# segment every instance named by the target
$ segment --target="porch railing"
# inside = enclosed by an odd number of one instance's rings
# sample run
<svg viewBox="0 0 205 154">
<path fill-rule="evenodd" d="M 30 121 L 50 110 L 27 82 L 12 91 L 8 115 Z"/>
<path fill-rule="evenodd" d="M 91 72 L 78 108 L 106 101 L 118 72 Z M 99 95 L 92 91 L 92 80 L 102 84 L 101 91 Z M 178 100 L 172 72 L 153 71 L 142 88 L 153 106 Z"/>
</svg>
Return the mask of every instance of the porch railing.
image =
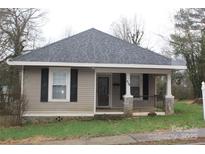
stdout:
<svg viewBox="0 0 205 154">
<path fill-rule="evenodd" d="M 160 112 L 164 111 L 165 107 L 165 102 L 164 104 L 165 100 L 164 97 L 159 95 L 155 95 L 151 96 L 144 95 L 137 98 L 134 98 L 133 105 L 133 110 L 139 112 Z"/>
<path fill-rule="evenodd" d="M 134 98 L 133 103 L 133 112 L 164 112 L 165 110 L 165 100 L 163 96 L 158 95 L 148 96 L 144 95 L 137 98 Z M 120 102 L 120 106 L 104 107 L 106 108 L 100 107 L 102 108 L 97 108 L 96 112 L 122 112 L 124 111 L 124 107 L 123 102 Z"/>
</svg>

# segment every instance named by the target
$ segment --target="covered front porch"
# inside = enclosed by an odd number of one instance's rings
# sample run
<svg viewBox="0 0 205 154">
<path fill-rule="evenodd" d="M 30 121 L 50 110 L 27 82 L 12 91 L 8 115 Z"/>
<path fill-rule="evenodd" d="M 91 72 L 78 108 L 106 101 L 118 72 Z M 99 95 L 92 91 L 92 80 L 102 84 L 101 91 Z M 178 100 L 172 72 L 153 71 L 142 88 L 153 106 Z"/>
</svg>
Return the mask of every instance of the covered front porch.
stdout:
<svg viewBox="0 0 205 154">
<path fill-rule="evenodd" d="M 169 114 L 173 114 L 173 103 L 174 98 L 171 93 L 171 70 L 145 69 L 120 69 L 102 68 L 100 69 L 96 69 L 96 74 L 95 72 L 96 79 L 95 83 L 96 87 L 96 98 L 95 114 L 99 115 L 110 114 L 130 114 L 138 116 L 143 115 L 147 115 L 150 113 L 155 113 L 159 115 Z M 158 94 L 157 89 L 157 84 L 156 79 L 161 76 L 166 76 L 166 95 L 162 96 Z"/>
</svg>

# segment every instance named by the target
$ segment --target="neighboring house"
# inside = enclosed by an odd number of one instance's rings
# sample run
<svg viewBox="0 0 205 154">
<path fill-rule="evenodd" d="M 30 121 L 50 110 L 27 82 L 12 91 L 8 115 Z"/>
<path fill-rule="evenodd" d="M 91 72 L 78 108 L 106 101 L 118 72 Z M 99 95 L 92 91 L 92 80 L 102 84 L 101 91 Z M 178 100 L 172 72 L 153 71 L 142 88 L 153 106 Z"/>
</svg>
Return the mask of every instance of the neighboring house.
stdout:
<svg viewBox="0 0 205 154">
<path fill-rule="evenodd" d="M 165 57 L 149 50 L 132 44 L 95 29 L 92 28 L 68 38 L 58 41 L 15 58 L 8 61 L 8 65 L 16 65 L 22 69 L 21 78 L 21 85 L 22 89 L 21 93 L 25 95 L 28 101 L 27 109 L 24 116 L 93 116 L 97 114 L 128 114 L 133 113 L 135 116 L 142 112 L 145 114 L 155 111 L 162 111 L 168 114 L 173 113 L 173 108 L 174 98 L 171 92 L 171 70 L 177 70 L 186 69 L 186 66 L 173 65 L 171 59 Z M 157 99 L 156 83 L 155 78 L 162 75 L 167 76 L 167 94 L 161 102 Z M 157 109 L 161 106 L 161 110 Z"/>
</svg>

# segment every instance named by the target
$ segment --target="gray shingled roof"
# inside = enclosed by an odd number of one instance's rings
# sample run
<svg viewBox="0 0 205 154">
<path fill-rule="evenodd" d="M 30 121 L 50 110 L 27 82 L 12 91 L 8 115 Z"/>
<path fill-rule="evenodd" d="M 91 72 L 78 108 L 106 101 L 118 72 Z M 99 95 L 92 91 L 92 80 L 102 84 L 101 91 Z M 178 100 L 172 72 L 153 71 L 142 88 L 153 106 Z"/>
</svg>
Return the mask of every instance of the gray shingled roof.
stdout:
<svg viewBox="0 0 205 154">
<path fill-rule="evenodd" d="M 13 61 L 28 61 L 49 62 L 53 62 L 86 63 L 99 63 L 122 64 L 143 64 L 166 65 L 171 65 L 171 59 L 165 57 L 149 50 L 129 43 L 113 36 L 92 28 L 68 38 L 61 40 L 41 48 L 32 51 L 28 53 L 15 58 Z"/>
</svg>

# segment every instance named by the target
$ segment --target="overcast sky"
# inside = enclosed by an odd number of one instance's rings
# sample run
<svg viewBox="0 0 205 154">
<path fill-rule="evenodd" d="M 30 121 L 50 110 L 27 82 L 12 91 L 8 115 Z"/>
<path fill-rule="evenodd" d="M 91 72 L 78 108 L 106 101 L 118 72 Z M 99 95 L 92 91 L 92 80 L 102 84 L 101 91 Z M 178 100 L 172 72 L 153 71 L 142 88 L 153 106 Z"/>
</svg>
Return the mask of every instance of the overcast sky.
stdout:
<svg viewBox="0 0 205 154">
<path fill-rule="evenodd" d="M 173 16 L 178 8 L 193 7 L 205 7 L 205 0 L 28 0 L 7 0 L 0 2 L 1 6 L 6 7 L 25 7 L 44 8 L 48 12 L 47 17 L 48 21 L 42 29 L 43 35 L 45 38 L 44 44 L 51 42 L 56 41 L 65 37 L 68 30 L 71 29 L 75 34 L 93 27 L 100 30 L 111 34 L 111 24 L 116 21 L 122 16 L 129 18 L 132 18 L 136 15 L 141 23 L 142 22 L 144 26 L 145 35 L 142 46 L 148 47 L 157 52 L 160 52 L 163 48 L 167 46 L 167 42 L 162 39 L 159 35 L 164 35 L 162 36 L 168 37 L 170 33 L 174 30 L 173 26 L 174 26 Z"/>
<path fill-rule="evenodd" d="M 100 3 L 96 1 L 91 3 L 87 3 L 87 2 L 79 4 L 77 1 L 73 1 L 73 3 L 67 8 L 49 8 L 45 10 L 48 12 L 47 17 L 47 21 L 45 25 L 42 29 L 43 35 L 47 42 L 52 42 L 60 39 L 65 37 L 69 30 L 75 34 L 90 28 L 95 28 L 102 31 L 112 34 L 111 24 L 116 21 L 121 17 L 133 18 L 135 15 L 138 19 L 144 26 L 145 36 L 143 40 L 142 46 L 148 47 L 157 52 L 160 52 L 162 48 L 166 47 L 167 42 L 162 39 L 159 35 L 164 35 L 162 36 L 168 37 L 173 30 L 173 16 L 177 9 L 169 8 L 152 8 L 148 7 L 148 8 L 138 6 L 137 3 L 127 3 L 126 1 L 117 3 L 117 4 L 113 3 L 107 4 L 106 1 Z"/>
</svg>

